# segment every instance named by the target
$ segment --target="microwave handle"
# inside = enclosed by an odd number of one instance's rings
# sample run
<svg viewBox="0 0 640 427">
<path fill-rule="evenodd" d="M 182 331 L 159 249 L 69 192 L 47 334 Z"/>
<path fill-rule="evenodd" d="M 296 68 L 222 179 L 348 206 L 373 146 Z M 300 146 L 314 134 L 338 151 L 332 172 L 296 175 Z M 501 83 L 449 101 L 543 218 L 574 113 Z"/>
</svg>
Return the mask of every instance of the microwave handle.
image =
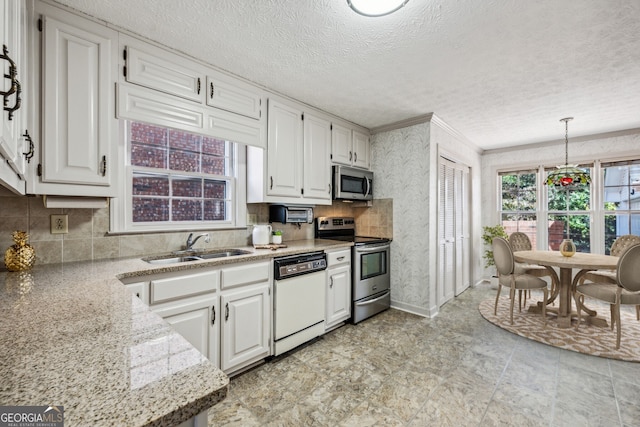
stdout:
<svg viewBox="0 0 640 427">
<path fill-rule="evenodd" d="M 371 186 L 370 181 L 369 179 L 365 177 L 364 179 L 366 183 L 366 190 L 364 195 L 365 197 L 369 195 L 370 194 Z"/>
</svg>

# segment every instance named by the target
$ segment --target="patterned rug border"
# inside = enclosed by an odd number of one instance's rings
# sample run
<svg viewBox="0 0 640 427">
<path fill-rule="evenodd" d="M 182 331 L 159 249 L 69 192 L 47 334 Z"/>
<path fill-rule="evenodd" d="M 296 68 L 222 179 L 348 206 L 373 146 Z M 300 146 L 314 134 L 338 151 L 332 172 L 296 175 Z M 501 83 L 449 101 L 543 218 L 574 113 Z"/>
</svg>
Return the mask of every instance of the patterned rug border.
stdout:
<svg viewBox="0 0 640 427">
<path fill-rule="evenodd" d="M 609 327 L 598 327 L 582 323 L 578 331 L 574 328 L 576 320 L 574 320 L 571 328 L 558 328 L 556 323 L 554 314 L 547 314 L 548 321 L 545 328 L 540 314 L 530 313 L 523 307 L 522 312 L 518 312 L 517 301 L 514 310 L 514 324 L 510 325 L 509 314 L 509 297 L 500 296 L 498 305 L 497 316 L 493 314 L 495 297 L 482 301 L 479 306 L 480 313 L 485 320 L 505 330 L 520 336 L 545 344 L 572 351 L 595 356 L 634 362 L 640 362 L 640 322 L 636 321 L 635 313 L 621 311 L 621 345 L 619 350 L 615 350 L 615 332 Z M 589 307 L 594 309 L 609 321 L 609 309 L 607 304 L 589 303 Z M 536 304 L 535 298 L 530 304 Z"/>
</svg>

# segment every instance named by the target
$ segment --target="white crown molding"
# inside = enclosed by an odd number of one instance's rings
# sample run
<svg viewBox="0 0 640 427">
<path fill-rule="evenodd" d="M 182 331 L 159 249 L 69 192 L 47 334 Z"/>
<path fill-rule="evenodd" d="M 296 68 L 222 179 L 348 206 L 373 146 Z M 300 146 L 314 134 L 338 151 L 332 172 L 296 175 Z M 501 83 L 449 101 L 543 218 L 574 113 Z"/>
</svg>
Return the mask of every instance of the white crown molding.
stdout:
<svg viewBox="0 0 640 427">
<path fill-rule="evenodd" d="M 418 116 L 404 120 L 388 124 L 373 128 L 369 129 L 372 135 L 379 133 L 395 130 L 424 123 L 431 121 L 435 113 L 429 113 L 422 115 Z"/>
</svg>

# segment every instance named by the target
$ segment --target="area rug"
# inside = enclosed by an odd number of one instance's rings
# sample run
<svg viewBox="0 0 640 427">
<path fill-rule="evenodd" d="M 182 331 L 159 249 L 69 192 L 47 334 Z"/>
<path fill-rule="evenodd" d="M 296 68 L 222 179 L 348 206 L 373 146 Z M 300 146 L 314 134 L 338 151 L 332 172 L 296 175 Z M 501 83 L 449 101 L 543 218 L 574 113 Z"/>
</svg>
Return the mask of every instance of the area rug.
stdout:
<svg viewBox="0 0 640 427">
<path fill-rule="evenodd" d="M 496 316 L 494 313 L 495 297 L 480 302 L 479 309 L 481 315 L 488 321 L 497 326 L 520 336 L 553 346 L 573 351 L 596 356 L 635 362 L 640 362 L 640 322 L 636 320 L 635 311 L 621 311 L 621 345 L 619 350 L 615 349 L 616 333 L 608 327 L 600 327 L 588 325 L 583 321 L 576 332 L 575 327 L 567 328 L 558 328 L 555 322 L 555 315 L 547 314 L 548 320 L 545 328 L 540 314 L 530 313 L 523 307 L 522 312 L 518 311 L 517 300 L 514 309 L 514 324 L 511 325 L 509 315 L 509 297 L 500 297 Z M 589 302 L 589 307 L 595 310 L 610 323 L 608 305 Z M 527 306 L 537 301 L 527 301 Z M 573 320 L 573 327 L 577 321 Z"/>
</svg>

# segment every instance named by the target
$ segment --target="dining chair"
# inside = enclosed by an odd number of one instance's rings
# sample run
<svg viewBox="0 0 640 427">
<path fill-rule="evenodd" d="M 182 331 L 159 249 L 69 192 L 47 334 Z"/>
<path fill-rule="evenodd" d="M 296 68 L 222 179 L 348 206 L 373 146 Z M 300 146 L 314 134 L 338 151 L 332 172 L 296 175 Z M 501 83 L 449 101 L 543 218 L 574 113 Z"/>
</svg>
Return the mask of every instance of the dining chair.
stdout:
<svg viewBox="0 0 640 427">
<path fill-rule="evenodd" d="M 540 278 L 533 275 L 522 272 L 516 272 L 514 258 L 512 249 L 508 241 L 501 237 L 495 237 L 492 241 L 492 248 L 496 267 L 498 274 L 498 289 L 494 309 L 494 315 L 497 315 L 497 308 L 502 286 L 508 287 L 510 291 L 510 321 L 513 325 L 513 314 L 515 294 L 515 290 L 521 290 L 542 289 L 544 296 L 542 307 L 542 315 L 546 326 L 546 303 L 548 296 L 547 282 Z"/>
<path fill-rule="evenodd" d="M 516 262 L 515 267 L 516 272 L 528 274 L 538 277 L 547 277 L 551 278 L 551 293 L 553 294 L 557 286 L 554 276 L 549 271 L 546 267 L 538 265 Z M 510 235 L 508 240 L 513 252 L 522 251 L 527 251 L 532 250 L 532 245 L 528 235 L 522 232 L 515 232 Z M 526 306 L 527 293 L 525 293 L 525 298 L 524 302 Z M 530 298 L 530 291 L 528 291 L 529 296 Z"/>
<path fill-rule="evenodd" d="M 640 243 L 640 236 L 629 234 L 618 237 L 613 243 L 610 250 L 610 255 L 613 256 L 620 257 L 627 249 L 636 244 Z M 595 270 L 587 273 L 579 280 L 579 284 L 583 284 L 587 280 L 591 282 L 606 283 L 617 284 L 616 271 L 610 270 Z M 637 320 L 640 320 L 640 305 L 636 305 L 636 316 Z"/>
<path fill-rule="evenodd" d="M 616 283 L 602 282 L 585 283 L 577 285 L 574 295 L 576 302 L 578 321 L 576 325 L 576 331 L 581 323 L 581 309 L 585 296 L 607 302 L 610 306 L 611 316 L 611 330 L 616 324 L 616 349 L 620 349 L 621 326 L 620 309 L 620 305 L 640 305 L 640 244 L 636 244 L 625 251 L 620 257 L 618 261 L 616 273 Z"/>
</svg>

